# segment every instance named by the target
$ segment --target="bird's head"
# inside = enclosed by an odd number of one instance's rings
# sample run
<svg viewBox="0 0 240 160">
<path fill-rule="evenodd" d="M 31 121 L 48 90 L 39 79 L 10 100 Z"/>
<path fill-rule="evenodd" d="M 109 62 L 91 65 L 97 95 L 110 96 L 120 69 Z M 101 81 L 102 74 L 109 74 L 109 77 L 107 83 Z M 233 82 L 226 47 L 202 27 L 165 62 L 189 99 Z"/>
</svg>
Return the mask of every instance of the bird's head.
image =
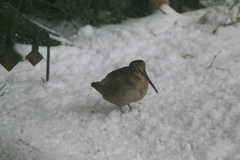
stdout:
<svg viewBox="0 0 240 160">
<path fill-rule="evenodd" d="M 136 78 L 141 79 L 146 79 L 157 93 L 158 93 L 157 89 L 155 87 L 152 82 L 149 78 L 146 71 L 146 65 L 144 61 L 142 60 L 134 60 L 136 61 L 132 61 L 129 65 L 129 70 L 130 74 L 133 74 Z"/>
</svg>

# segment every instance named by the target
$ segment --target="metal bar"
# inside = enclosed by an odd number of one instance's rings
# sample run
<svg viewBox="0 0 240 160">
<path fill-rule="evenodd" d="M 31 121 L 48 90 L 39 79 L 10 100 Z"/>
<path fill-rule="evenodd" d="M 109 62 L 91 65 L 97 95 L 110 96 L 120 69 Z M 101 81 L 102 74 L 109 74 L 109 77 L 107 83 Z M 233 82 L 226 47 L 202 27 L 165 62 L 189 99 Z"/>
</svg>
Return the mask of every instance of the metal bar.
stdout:
<svg viewBox="0 0 240 160">
<path fill-rule="evenodd" d="M 50 65 L 50 49 L 49 40 L 50 42 L 49 33 L 47 36 L 47 60 L 46 73 L 46 81 L 49 81 Z"/>
</svg>

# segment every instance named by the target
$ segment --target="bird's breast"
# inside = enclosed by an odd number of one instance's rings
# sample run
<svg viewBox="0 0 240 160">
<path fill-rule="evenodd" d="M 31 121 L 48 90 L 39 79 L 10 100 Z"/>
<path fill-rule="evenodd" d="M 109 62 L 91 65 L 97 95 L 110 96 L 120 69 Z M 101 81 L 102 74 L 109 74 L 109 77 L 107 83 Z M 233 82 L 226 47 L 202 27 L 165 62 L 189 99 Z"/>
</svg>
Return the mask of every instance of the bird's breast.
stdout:
<svg viewBox="0 0 240 160">
<path fill-rule="evenodd" d="M 146 95 L 148 87 L 148 83 L 144 81 L 141 81 L 133 83 L 128 82 L 124 81 L 123 80 L 120 84 L 119 90 L 116 93 L 116 94 L 109 97 L 106 97 L 105 99 L 119 106 L 127 105 L 128 104 L 132 102 L 136 102 L 140 100 Z"/>
</svg>

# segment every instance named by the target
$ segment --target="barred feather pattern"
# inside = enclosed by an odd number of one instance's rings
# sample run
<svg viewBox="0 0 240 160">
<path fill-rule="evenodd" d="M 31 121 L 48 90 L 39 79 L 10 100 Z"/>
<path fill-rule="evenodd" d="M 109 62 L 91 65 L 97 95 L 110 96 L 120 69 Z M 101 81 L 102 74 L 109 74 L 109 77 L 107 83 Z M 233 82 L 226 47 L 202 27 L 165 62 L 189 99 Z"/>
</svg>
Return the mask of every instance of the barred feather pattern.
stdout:
<svg viewBox="0 0 240 160">
<path fill-rule="evenodd" d="M 143 83 L 139 83 L 137 85 L 133 86 L 130 85 L 123 82 L 122 81 L 121 86 L 115 95 L 113 95 L 106 97 L 102 97 L 106 100 L 114 104 L 115 104 L 120 107 L 121 106 L 123 106 L 133 102 L 136 102 L 140 100 L 146 95 L 148 87 L 148 83 L 144 83 L 146 85 L 143 85 Z"/>
<path fill-rule="evenodd" d="M 130 104 L 130 103 L 139 101 L 140 100 L 146 95 L 148 88 L 148 80 L 141 72 L 140 74 L 139 68 L 134 68 L 136 63 L 137 63 L 139 67 L 140 65 L 142 70 L 140 71 L 145 72 L 146 76 L 147 75 L 145 71 L 145 63 L 141 60 L 138 60 L 131 62 L 128 67 L 124 67 L 113 71 L 106 76 L 102 81 L 98 82 L 94 82 L 90 85 L 93 87 L 100 93 L 101 93 L 104 99 L 120 107 L 126 105 Z"/>
</svg>

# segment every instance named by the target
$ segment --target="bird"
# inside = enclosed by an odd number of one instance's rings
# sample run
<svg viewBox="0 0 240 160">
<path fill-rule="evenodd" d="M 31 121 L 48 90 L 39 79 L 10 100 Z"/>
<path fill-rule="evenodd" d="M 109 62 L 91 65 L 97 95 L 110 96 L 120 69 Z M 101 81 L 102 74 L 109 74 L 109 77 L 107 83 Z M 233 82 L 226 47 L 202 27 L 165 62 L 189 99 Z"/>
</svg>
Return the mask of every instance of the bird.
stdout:
<svg viewBox="0 0 240 160">
<path fill-rule="evenodd" d="M 146 65 L 144 61 L 142 60 L 134 60 L 128 66 L 120 68 L 109 73 L 104 79 L 99 82 L 92 82 L 91 85 L 94 88 L 102 95 L 104 99 L 114 104 L 119 107 L 119 108 L 122 114 L 123 112 L 121 108 L 121 107 L 127 105 L 128 105 L 131 111 L 132 108 L 130 104 L 130 103 L 139 101 L 144 98 L 147 92 L 148 88 L 148 82 L 152 86 L 154 90 L 155 90 L 157 94 L 158 92 L 156 88 L 148 76 L 146 70 Z"/>
</svg>

